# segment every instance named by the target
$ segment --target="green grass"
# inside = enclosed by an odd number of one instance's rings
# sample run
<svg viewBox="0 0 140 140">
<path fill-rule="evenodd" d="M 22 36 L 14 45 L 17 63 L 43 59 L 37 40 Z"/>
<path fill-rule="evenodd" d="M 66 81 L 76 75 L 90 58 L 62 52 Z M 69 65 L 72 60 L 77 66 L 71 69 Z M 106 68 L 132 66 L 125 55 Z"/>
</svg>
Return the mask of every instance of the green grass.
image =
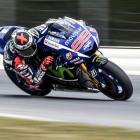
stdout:
<svg viewBox="0 0 140 140">
<path fill-rule="evenodd" d="M 111 127 L 107 127 L 91 126 L 78 124 L 70 123 L 64 123 L 50 122 L 34 121 L 18 119 L 15 119 L 0 117 L 0 140 L 140 140 L 140 131 L 138 131 L 126 129 Z"/>
</svg>

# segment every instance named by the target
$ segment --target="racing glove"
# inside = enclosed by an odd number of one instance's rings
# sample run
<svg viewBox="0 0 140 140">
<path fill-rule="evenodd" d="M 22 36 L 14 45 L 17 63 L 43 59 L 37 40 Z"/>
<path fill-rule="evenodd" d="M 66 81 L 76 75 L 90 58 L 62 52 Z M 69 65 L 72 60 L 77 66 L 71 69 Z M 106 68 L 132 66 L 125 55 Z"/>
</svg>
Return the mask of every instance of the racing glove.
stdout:
<svg viewBox="0 0 140 140">
<path fill-rule="evenodd" d="M 54 58 L 50 56 L 48 56 L 48 58 L 47 56 L 43 62 L 42 62 L 40 66 L 43 71 L 47 71 L 47 67 L 53 63 L 54 62 Z"/>
<path fill-rule="evenodd" d="M 47 57 L 46 57 L 42 63 L 41 62 L 40 68 L 33 79 L 33 83 L 37 85 L 38 83 L 38 85 L 44 82 L 42 80 L 47 70 L 47 66 L 51 65 L 53 63 L 54 59 L 53 57 L 49 56 Z"/>
</svg>

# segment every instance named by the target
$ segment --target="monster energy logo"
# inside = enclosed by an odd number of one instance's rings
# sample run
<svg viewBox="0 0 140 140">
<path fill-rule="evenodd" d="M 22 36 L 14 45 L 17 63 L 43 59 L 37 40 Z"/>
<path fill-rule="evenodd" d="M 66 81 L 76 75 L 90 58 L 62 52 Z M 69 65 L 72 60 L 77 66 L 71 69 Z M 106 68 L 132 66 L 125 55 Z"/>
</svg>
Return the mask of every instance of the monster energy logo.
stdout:
<svg viewBox="0 0 140 140">
<path fill-rule="evenodd" d="M 95 61 L 95 62 L 99 63 L 104 64 L 108 61 L 107 60 L 106 58 L 98 57 L 97 57 Z"/>
</svg>

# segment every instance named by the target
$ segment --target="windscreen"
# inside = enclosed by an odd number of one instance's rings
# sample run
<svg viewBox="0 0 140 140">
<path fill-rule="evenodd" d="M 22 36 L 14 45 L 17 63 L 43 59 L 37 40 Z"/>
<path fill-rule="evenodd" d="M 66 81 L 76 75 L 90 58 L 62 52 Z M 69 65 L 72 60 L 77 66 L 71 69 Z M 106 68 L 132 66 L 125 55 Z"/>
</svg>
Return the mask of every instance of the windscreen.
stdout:
<svg viewBox="0 0 140 140">
<path fill-rule="evenodd" d="M 54 28 L 58 30 L 66 32 L 65 33 L 65 37 L 68 37 L 71 32 L 72 32 L 75 27 L 71 25 L 71 24 L 66 21 L 62 19 L 58 20 L 53 24 L 53 26 Z"/>
</svg>

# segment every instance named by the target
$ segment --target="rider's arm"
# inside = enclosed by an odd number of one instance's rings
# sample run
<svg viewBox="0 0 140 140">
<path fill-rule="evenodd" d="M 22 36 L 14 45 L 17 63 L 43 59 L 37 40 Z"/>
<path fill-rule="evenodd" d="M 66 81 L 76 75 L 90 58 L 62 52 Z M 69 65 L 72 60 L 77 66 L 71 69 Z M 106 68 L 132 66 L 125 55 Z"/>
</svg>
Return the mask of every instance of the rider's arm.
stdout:
<svg viewBox="0 0 140 140">
<path fill-rule="evenodd" d="M 39 43 L 43 37 L 45 37 L 47 34 L 49 29 L 54 23 L 57 19 L 51 19 L 49 20 L 43 24 L 39 26 L 29 29 L 29 31 L 35 38 L 37 43 Z"/>
<path fill-rule="evenodd" d="M 47 66 L 51 64 L 53 62 L 53 58 L 49 56 L 45 58 L 45 59 L 37 69 L 36 71 L 30 64 L 25 63 L 24 59 L 19 56 L 15 51 L 13 46 L 12 45 L 11 46 L 12 42 L 11 40 L 10 43 L 9 41 L 5 47 L 4 54 L 4 62 L 9 65 L 10 65 L 16 69 L 24 78 L 24 79 L 27 83 L 31 85 L 32 88 L 36 88 L 39 87 L 35 85 L 39 85 L 41 83 L 44 76 L 47 70 Z"/>
<path fill-rule="evenodd" d="M 32 88 L 34 88 L 33 84 L 34 86 L 35 84 L 35 88 L 38 84 L 38 86 L 43 82 L 42 80 L 47 70 L 47 66 L 48 66 L 53 63 L 53 57 L 49 56 L 45 58 L 45 59 L 37 69 L 38 70 L 32 69 L 34 68 L 30 65 L 25 63 L 23 58 L 22 58 L 19 56 L 17 56 L 14 61 L 15 63 L 15 68 L 19 71 L 21 75 L 23 75 L 26 82 L 31 85 Z"/>
<path fill-rule="evenodd" d="M 37 84 L 41 83 L 44 76 L 48 68 L 48 66 L 52 64 L 54 60 L 54 58 L 50 56 L 47 56 L 41 64 L 40 67 L 39 67 L 37 72 L 33 79 L 33 83 L 36 84 Z"/>
</svg>

